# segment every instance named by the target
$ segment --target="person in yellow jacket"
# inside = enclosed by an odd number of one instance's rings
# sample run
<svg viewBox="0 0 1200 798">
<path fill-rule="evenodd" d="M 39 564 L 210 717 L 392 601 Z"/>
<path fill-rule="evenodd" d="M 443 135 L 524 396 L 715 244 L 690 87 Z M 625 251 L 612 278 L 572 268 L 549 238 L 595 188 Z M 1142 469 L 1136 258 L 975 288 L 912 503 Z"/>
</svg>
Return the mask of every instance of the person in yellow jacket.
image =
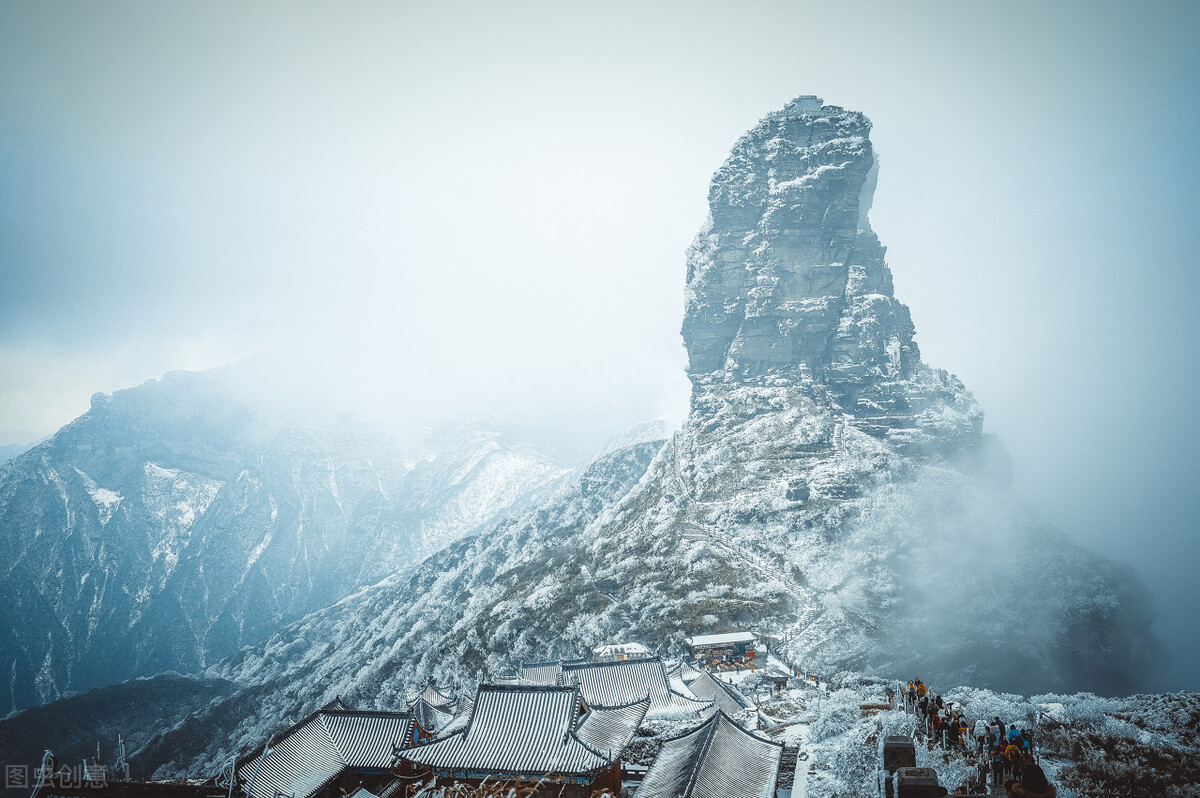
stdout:
<svg viewBox="0 0 1200 798">
<path fill-rule="evenodd" d="M 1006 770 L 1008 770 L 1014 779 L 1020 779 L 1022 775 L 1023 765 L 1023 760 L 1019 746 L 1013 741 L 1008 744 L 1004 751 L 1004 761 Z"/>
</svg>

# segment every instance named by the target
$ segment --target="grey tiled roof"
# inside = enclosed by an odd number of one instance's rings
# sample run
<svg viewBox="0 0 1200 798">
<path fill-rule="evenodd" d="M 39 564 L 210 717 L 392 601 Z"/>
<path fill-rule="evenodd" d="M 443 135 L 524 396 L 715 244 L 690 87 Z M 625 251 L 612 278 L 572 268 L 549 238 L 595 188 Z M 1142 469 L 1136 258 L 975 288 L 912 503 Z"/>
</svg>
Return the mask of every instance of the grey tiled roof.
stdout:
<svg viewBox="0 0 1200 798">
<path fill-rule="evenodd" d="M 620 755 L 644 719 L 649 707 L 649 698 L 644 698 L 628 705 L 612 707 L 591 706 L 585 715 L 580 718 L 576 727 L 576 734 L 580 740 L 593 749 L 615 759 Z"/>
<path fill-rule="evenodd" d="M 689 663 L 685 661 L 681 661 L 680 666 L 680 675 L 684 682 L 689 684 L 701 675 L 702 671 L 698 670 Z"/>
<path fill-rule="evenodd" d="M 649 695 L 650 701 L 649 716 L 656 717 L 689 715 L 702 712 L 711 707 L 711 703 L 671 688 L 661 659 L 656 657 L 612 662 L 562 665 L 562 677 L 564 684 L 578 684 L 586 701 L 590 704 L 613 706 L 629 704 Z"/>
<path fill-rule="evenodd" d="M 437 735 L 453 721 L 454 717 L 453 713 L 433 706 L 422 697 L 418 697 L 410 706 L 409 710 L 414 720 L 426 732 L 432 735 Z"/>
<path fill-rule="evenodd" d="M 438 737 L 444 737 L 464 729 L 469 721 L 474 701 L 473 697 L 466 692 L 463 692 L 458 699 L 454 708 L 455 713 L 451 721 L 438 731 Z"/>
<path fill-rule="evenodd" d="M 523 663 L 519 673 L 520 678 L 530 683 L 555 685 L 559 684 L 560 661 L 552 662 L 530 663 Z"/>
<path fill-rule="evenodd" d="M 577 732 L 579 697 L 578 688 L 543 685 L 480 685 L 466 728 L 427 745 L 400 752 L 402 758 L 435 771 L 466 774 L 560 775 L 565 776 L 590 774 L 609 766 L 620 753 L 594 750 Z M 587 732 L 594 739 L 615 739 L 616 717 L 598 716 L 597 724 Z"/>
<path fill-rule="evenodd" d="M 427 684 L 419 696 L 419 699 L 423 699 L 432 706 L 436 708 L 451 711 L 454 704 L 454 699 L 431 684 Z"/>
<path fill-rule="evenodd" d="M 743 729 L 720 711 L 701 726 L 681 736 L 664 742 L 658 756 L 649 769 L 637 793 L 637 798 L 774 798 L 783 745 L 761 738 Z"/>
<path fill-rule="evenodd" d="M 689 685 L 691 692 L 701 698 L 712 701 L 714 705 L 731 717 L 736 716 L 743 711 L 754 707 L 753 702 L 734 687 L 721 680 L 709 672 L 705 671 Z"/>
<path fill-rule="evenodd" d="M 304 798 L 315 794 L 347 768 L 386 769 L 393 765 L 396 749 L 407 744 L 412 721 L 408 713 L 374 712 L 322 709 L 297 724 L 271 745 L 265 758 L 261 749 L 239 762 L 237 772 L 251 798 L 273 798 L 278 793 Z"/>
</svg>

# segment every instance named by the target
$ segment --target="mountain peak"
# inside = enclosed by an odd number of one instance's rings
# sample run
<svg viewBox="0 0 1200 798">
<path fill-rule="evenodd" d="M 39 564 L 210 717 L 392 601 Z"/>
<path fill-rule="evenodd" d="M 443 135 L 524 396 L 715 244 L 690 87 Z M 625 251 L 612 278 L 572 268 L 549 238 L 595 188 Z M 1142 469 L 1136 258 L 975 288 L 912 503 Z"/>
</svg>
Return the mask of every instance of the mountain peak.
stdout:
<svg viewBox="0 0 1200 798">
<path fill-rule="evenodd" d="M 983 415 L 967 390 L 953 377 L 922 364 L 909 309 L 894 297 L 892 275 L 868 217 L 879 167 L 869 137 L 871 122 L 861 113 L 821 104 L 821 99 L 806 94 L 766 117 L 738 141 L 712 181 L 709 193 L 710 216 L 689 250 L 685 316 L 682 328 L 694 398 L 716 385 L 799 386 L 835 414 L 853 417 L 862 429 L 897 442 L 956 443 L 979 438 Z"/>
</svg>

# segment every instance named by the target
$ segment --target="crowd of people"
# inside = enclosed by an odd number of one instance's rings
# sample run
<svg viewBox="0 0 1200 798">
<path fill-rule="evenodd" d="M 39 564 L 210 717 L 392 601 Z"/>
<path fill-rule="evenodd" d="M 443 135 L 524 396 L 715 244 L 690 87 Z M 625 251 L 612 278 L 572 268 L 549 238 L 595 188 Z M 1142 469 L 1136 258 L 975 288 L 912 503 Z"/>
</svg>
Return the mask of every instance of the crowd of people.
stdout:
<svg viewBox="0 0 1200 798">
<path fill-rule="evenodd" d="M 994 787 L 1003 785 L 1008 795 L 1023 798 L 1052 798 L 1057 794 L 1053 784 L 1049 783 L 1037 762 L 1030 733 L 1014 724 L 1005 724 L 998 716 L 991 719 L 980 718 L 969 724 L 962 706 L 947 702 L 919 679 L 912 679 L 901 693 L 904 709 L 917 715 L 930 749 L 937 747 L 962 753 L 976 770 L 977 784 L 973 786 L 985 792 L 989 774 Z M 887 693 L 890 702 L 895 702 L 896 692 L 889 686 Z"/>
</svg>

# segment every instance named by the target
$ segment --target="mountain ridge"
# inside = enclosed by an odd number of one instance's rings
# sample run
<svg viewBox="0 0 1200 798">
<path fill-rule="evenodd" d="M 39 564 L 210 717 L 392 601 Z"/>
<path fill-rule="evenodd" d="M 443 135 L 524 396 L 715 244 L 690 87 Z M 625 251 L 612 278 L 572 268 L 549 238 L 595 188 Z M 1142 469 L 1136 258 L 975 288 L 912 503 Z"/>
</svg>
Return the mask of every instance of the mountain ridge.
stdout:
<svg viewBox="0 0 1200 798">
<path fill-rule="evenodd" d="M 176 372 L 133 389 L 93 396 L 91 409 L 46 441 L 0 467 L 0 529 L 13 556 L 0 583 L 5 608 L 0 618 L 0 658 L 13 674 L 4 711 L 38 703 L 62 694 L 168 670 L 194 671 L 438 549 L 561 477 L 566 468 L 532 449 L 479 426 L 436 432 L 408 450 L 377 430 L 347 418 L 293 420 L 238 393 L 222 370 L 200 373 Z"/>
</svg>

